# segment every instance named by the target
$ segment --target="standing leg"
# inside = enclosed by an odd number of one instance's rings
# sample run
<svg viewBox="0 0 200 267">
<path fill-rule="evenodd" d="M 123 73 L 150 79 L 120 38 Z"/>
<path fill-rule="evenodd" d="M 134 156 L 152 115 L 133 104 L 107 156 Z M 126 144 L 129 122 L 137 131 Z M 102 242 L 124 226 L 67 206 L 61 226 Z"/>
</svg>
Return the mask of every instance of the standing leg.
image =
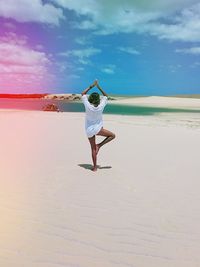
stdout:
<svg viewBox="0 0 200 267">
<path fill-rule="evenodd" d="M 89 138 L 88 137 L 91 146 L 92 158 L 93 162 L 93 166 L 92 171 L 97 171 L 97 156 L 96 149 L 95 134 L 93 137 Z"/>
</svg>

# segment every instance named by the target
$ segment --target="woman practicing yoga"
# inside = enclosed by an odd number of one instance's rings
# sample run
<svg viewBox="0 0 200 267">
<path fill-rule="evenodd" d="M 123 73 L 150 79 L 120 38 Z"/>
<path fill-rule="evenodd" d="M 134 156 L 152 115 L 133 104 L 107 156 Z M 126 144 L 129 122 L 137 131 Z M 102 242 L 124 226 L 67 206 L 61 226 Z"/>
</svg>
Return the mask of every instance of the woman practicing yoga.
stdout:
<svg viewBox="0 0 200 267">
<path fill-rule="evenodd" d="M 109 142 L 115 138 L 115 134 L 103 128 L 103 122 L 102 115 L 105 105 L 107 104 L 108 96 L 102 89 L 99 85 L 97 80 L 81 93 L 82 97 L 82 100 L 84 104 L 86 113 L 85 124 L 85 130 L 91 146 L 93 165 L 92 171 L 97 171 L 97 155 L 100 148 L 105 144 Z M 100 97 L 99 93 L 95 92 L 89 95 L 89 99 L 87 96 L 87 92 L 95 86 L 101 91 L 103 95 L 102 99 L 100 99 Z M 95 137 L 97 135 L 104 136 L 106 137 L 103 141 L 98 144 L 96 144 Z"/>
</svg>

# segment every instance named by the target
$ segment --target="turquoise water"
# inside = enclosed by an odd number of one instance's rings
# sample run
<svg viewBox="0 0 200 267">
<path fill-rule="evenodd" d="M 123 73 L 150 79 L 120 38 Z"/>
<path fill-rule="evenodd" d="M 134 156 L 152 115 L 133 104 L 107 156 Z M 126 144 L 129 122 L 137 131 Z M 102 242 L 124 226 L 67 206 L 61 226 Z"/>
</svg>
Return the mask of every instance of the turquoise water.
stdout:
<svg viewBox="0 0 200 267">
<path fill-rule="evenodd" d="M 36 110 L 42 110 L 44 106 L 50 103 L 53 103 L 57 105 L 61 111 L 66 112 L 85 112 L 84 106 L 82 102 L 69 102 L 53 100 L 37 99 L 0 99 L 0 108 L 7 109 L 13 109 Z M 105 107 L 104 112 L 104 114 L 110 114 L 133 115 L 153 115 L 159 113 L 199 113 L 200 115 L 200 110 L 192 110 L 182 109 L 168 108 L 150 107 L 146 107 L 126 105 L 110 104 L 110 103 Z"/>
</svg>

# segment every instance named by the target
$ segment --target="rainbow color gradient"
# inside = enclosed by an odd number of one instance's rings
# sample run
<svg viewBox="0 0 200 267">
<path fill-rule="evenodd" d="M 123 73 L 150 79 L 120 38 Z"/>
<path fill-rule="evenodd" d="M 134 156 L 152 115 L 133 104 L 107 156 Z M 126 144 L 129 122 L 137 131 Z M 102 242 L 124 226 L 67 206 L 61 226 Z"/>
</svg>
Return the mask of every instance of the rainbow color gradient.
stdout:
<svg viewBox="0 0 200 267">
<path fill-rule="evenodd" d="M 148 1 L 128 0 L 123 1 L 87 0 L 83 1 L 79 0 L 74 1 L 70 0 L 0 0 L 0 93 L 79 93 L 97 77 L 102 86 L 111 94 L 151 95 L 196 94 L 200 92 L 200 80 L 199 76 L 200 60 L 200 5 L 199 0 L 178 0 L 160 1 L 152 0 Z"/>
</svg>

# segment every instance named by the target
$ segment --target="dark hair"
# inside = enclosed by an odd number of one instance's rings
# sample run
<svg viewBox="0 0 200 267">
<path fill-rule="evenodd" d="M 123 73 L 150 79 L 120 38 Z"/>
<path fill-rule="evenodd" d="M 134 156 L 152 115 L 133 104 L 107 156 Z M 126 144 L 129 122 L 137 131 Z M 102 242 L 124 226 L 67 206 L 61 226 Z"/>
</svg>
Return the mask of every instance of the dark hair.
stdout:
<svg viewBox="0 0 200 267">
<path fill-rule="evenodd" d="M 100 102 L 100 97 L 99 93 L 95 92 L 91 94 L 90 95 L 88 99 L 88 101 L 92 104 L 96 106 L 98 106 Z"/>
</svg>

